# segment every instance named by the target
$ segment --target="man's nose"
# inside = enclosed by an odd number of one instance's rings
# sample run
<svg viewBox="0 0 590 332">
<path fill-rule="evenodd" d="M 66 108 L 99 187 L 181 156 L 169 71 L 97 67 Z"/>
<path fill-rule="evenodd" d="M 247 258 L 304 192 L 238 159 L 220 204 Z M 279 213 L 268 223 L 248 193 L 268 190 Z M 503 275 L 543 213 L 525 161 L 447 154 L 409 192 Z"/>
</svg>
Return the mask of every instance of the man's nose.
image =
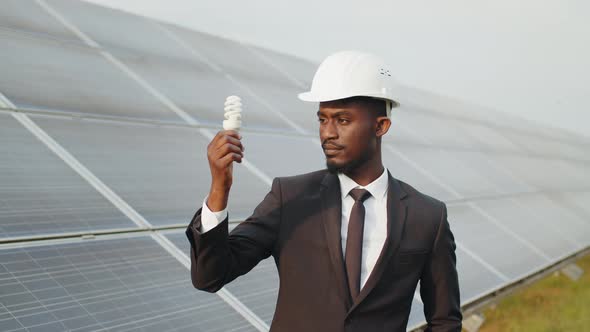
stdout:
<svg viewBox="0 0 590 332">
<path fill-rule="evenodd" d="M 338 131 L 337 129 L 334 121 L 329 120 L 324 123 L 324 124 L 320 126 L 320 137 L 323 143 L 326 139 L 331 139 L 338 138 Z"/>
</svg>

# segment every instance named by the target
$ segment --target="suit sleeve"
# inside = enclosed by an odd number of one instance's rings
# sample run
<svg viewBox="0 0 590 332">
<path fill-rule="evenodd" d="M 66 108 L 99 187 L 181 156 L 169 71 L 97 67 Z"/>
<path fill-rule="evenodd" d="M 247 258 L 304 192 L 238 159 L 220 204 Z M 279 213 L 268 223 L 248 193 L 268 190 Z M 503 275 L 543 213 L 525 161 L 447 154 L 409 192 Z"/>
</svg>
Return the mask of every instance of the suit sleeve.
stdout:
<svg viewBox="0 0 590 332">
<path fill-rule="evenodd" d="M 268 257 L 273 253 L 281 217 L 281 195 L 280 182 L 278 178 L 273 181 L 271 190 L 257 207 L 252 215 L 237 226 L 228 235 L 228 216 L 218 225 L 206 232 L 201 232 L 201 217 L 202 209 L 198 210 L 186 230 L 186 234 L 191 246 L 191 279 L 195 288 L 211 292 L 216 292 L 226 284 L 249 271 L 262 260 Z"/>
<path fill-rule="evenodd" d="M 431 253 L 421 276 L 420 291 L 424 306 L 424 312 L 428 325 L 426 331 L 438 332 L 447 331 L 461 331 L 462 319 L 458 279 L 456 267 L 455 242 L 447 218 L 447 208 L 443 202 L 441 217 L 437 233 Z"/>
</svg>

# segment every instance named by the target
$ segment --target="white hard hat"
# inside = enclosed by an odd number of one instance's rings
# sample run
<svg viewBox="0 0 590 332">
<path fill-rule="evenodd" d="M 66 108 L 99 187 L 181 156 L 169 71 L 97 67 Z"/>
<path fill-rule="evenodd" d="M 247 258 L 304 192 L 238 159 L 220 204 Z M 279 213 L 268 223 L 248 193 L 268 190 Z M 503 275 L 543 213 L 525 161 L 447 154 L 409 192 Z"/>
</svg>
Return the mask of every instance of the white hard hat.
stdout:
<svg viewBox="0 0 590 332">
<path fill-rule="evenodd" d="M 389 117 L 391 108 L 399 106 L 398 102 L 394 100 L 393 93 L 394 83 L 389 69 L 379 57 L 366 53 L 355 51 L 341 51 L 329 56 L 321 63 L 316 72 L 312 82 L 311 91 L 298 94 L 299 99 L 310 102 L 319 102 L 337 100 L 357 96 L 366 96 L 386 100 L 387 114 Z"/>
</svg>

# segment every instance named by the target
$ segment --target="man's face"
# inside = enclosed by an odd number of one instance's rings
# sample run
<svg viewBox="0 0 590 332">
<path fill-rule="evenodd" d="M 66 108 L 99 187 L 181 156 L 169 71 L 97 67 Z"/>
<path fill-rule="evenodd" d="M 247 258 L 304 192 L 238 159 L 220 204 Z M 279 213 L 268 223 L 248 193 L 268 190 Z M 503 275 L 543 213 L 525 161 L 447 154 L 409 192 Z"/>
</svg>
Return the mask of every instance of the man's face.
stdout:
<svg viewBox="0 0 590 332">
<path fill-rule="evenodd" d="M 355 103 L 321 102 L 318 113 L 319 127 L 319 132 L 323 150 L 326 157 L 326 164 L 329 171 L 334 172 L 347 172 L 355 169 L 370 159 L 376 152 L 376 145 L 377 138 L 375 130 L 377 124 L 375 116 L 368 110 L 363 108 L 362 104 Z"/>
</svg>

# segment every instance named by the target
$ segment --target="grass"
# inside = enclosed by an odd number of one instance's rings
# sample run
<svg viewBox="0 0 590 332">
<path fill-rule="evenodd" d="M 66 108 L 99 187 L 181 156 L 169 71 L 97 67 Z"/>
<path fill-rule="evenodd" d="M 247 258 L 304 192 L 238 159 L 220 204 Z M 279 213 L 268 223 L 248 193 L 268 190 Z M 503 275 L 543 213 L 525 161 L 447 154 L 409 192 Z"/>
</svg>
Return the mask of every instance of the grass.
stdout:
<svg viewBox="0 0 590 332">
<path fill-rule="evenodd" d="M 484 332 L 493 332 L 530 331 L 534 332 L 581 331 L 590 331 L 590 255 L 586 255 L 575 263 L 585 271 L 578 281 L 573 281 L 561 272 L 556 272 L 504 298 L 497 304 L 488 308 L 484 311 L 485 321 L 479 331 Z"/>
</svg>

